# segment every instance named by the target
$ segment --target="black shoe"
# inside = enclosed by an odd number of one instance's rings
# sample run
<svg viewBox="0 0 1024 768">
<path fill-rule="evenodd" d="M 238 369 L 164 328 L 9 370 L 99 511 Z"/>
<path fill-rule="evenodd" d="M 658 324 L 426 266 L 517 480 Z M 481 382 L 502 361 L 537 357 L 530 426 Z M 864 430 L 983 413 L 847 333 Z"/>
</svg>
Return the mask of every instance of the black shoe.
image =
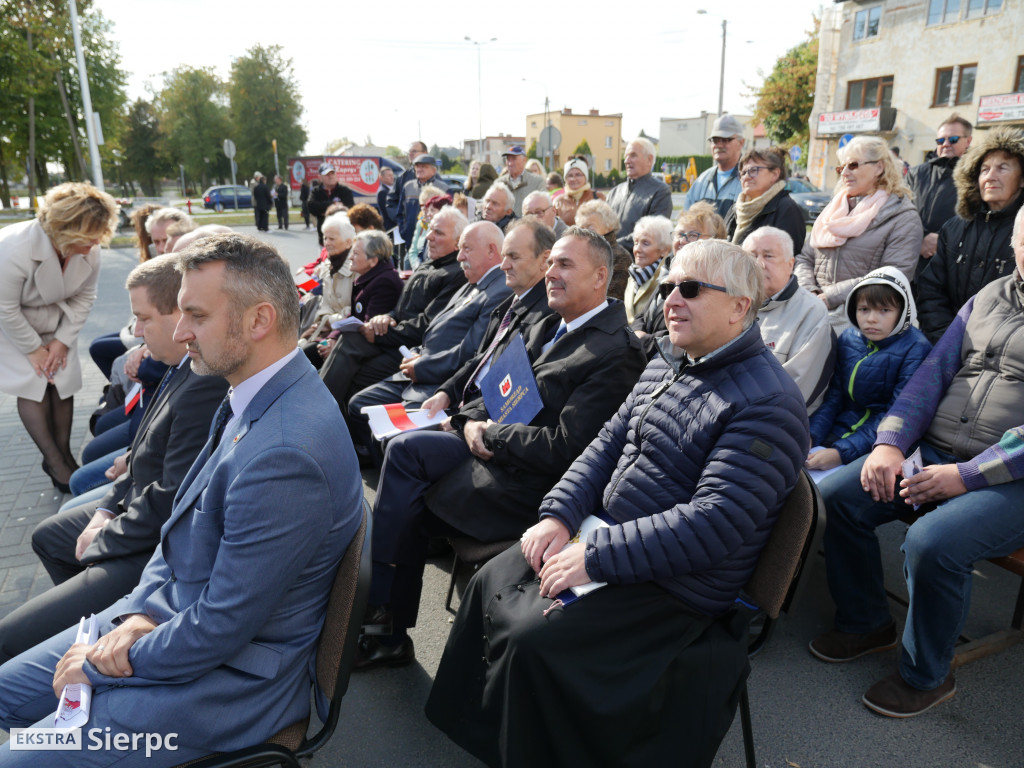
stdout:
<svg viewBox="0 0 1024 768">
<path fill-rule="evenodd" d="M 52 485 L 64 494 L 70 494 L 71 492 L 69 484 L 61 482 L 54 476 L 48 464 L 44 459 L 41 466 L 45 474 L 51 479 Z"/>
<path fill-rule="evenodd" d="M 364 671 L 380 667 L 396 667 L 408 665 L 416 660 L 412 638 L 406 634 L 399 643 L 392 645 L 386 645 L 374 638 L 366 636 L 360 637 L 353 669 L 357 671 Z"/>
<path fill-rule="evenodd" d="M 391 635 L 393 632 L 393 624 L 391 612 L 384 606 L 368 606 L 365 614 L 360 632 L 364 636 L 370 636 Z"/>
</svg>

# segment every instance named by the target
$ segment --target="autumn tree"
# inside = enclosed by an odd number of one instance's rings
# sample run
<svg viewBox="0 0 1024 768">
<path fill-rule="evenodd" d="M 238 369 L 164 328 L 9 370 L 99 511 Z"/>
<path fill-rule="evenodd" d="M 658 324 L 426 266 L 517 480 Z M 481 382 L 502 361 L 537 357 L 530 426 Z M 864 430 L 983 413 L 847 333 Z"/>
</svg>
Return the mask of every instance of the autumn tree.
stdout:
<svg viewBox="0 0 1024 768">
<path fill-rule="evenodd" d="M 806 39 L 779 58 L 761 86 L 752 93 L 757 100 L 753 118 L 763 123 L 769 138 L 776 144 L 784 146 L 805 145 L 809 139 L 809 118 L 813 107 L 818 56 L 819 34 L 819 19 L 814 17 L 812 30 L 808 31 Z"/>
<path fill-rule="evenodd" d="M 129 107 L 124 135 L 122 139 L 123 152 L 122 159 L 122 169 L 129 179 L 137 180 L 146 196 L 159 196 L 159 179 L 165 175 L 173 173 L 173 168 L 164 156 L 156 109 L 153 104 L 142 99 L 138 99 Z"/>
<path fill-rule="evenodd" d="M 211 177 L 223 179 L 230 177 L 230 164 L 222 152 L 223 139 L 229 138 L 230 127 L 224 85 L 212 69 L 182 66 L 164 75 L 165 83 L 157 98 L 157 110 L 160 116 L 159 124 L 165 154 L 172 163 L 184 165 L 187 175 L 192 179 L 201 178 L 203 187 L 207 186 Z"/>
<path fill-rule="evenodd" d="M 302 124 L 303 112 L 299 95 L 299 89 L 293 75 L 291 59 L 282 58 L 282 47 L 256 45 L 243 56 L 234 61 L 228 85 L 232 137 L 238 149 L 236 161 L 245 175 L 257 170 L 271 175 L 274 168 L 274 153 L 272 143 L 276 139 L 282 169 L 288 156 L 300 154 L 308 138 Z"/>
</svg>

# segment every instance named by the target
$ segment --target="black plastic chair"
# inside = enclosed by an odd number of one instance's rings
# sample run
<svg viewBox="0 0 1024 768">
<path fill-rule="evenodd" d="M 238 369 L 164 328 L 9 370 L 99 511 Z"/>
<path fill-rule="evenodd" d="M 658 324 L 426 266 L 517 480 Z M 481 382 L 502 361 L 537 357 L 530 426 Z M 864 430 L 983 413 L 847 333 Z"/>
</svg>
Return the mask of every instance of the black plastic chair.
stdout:
<svg viewBox="0 0 1024 768">
<path fill-rule="evenodd" d="M 324 624 L 317 645 L 316 675 L 319 687 L 331 701 L 327 720 L 313 736 L 307 736 L 308 718 L 283 729 L 262 744 L 228 753 L 218 753 L 182 764 L 179 768 L 232 768 L 246 766 L 286 766 L 300 768 L 299 760 L 309 758 L 329 741 L 338 723 L 342 700 L 347 690 L 357 650 L 357 643 L 368 597 L 372 566 L 370 548 L 372 533 L 372 520 L 369 504 L 364 500 L 362 522 L 339 565 L 329 598 Z"/>
</svg>

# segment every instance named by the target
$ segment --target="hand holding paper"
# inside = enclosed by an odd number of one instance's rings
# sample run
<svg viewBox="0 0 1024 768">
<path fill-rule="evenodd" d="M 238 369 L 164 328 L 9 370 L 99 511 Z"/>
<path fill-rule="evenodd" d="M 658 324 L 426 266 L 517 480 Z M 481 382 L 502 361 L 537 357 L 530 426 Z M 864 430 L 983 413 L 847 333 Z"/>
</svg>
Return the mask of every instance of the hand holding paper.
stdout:
<svg viewBox="0 0 1024 768">
<path fill-rule="evenodd" d="M 92 687 L 83 670 L 86 655 L 92 644 L 96 642 L 98 631 L 94 614 L 87 619 L 83 617 L 80 622 L 75 642 L 57 665 L 54 680 L 54 691 L 60 701 L 55 717 L 54 728 L 68 730 L 82 727 L 88 722 L 91 705 Z"/>
</svg>

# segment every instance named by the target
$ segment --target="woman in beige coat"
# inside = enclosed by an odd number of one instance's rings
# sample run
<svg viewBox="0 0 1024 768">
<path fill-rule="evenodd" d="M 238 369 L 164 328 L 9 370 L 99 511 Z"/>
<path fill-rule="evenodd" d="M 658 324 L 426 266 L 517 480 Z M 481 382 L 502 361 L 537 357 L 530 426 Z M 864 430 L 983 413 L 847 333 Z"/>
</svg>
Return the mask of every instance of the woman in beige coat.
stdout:
<svg viewBox="0 0 1024 768">
<path fill-rule="evenodd" d="M 638 220 L 633 231 L 634 246 L 633 250 L 634 262 L 630 267 L 623 300 L 628 322 L 632 323 L 636 317 L 643 315 L 656 293 L 662 276 L 668 274 L 667 258 L 673 251 L 673 230 L 672 223 L 668 218 L 661 216 L 646 216 Z"/>
<path fill-rule="evenodd" d="M 99 245 L 110 242 L 117 219 L 117 205 L 110 196 L 83 183 L 68 183 L 52 188 L 41 203 L 38 219 L 0 229 L 0 391 L 16 397 L 19 416 L 43 456 L 43 468 L 57 488 L 67 493 L 67 482 L 77 465 L 69 448 L 73 413 L 73 396 L 82 386 L 77 337 L 95 301 L 100 262 Z"/>
<path fill-rule="evenodd" d="M 909 281 L 913 278 L 923 237 L 923 227 L 907 186 L 885 142 L 877 137 L 859 136 L 839 151 L 838 181 L 833 198 L 818 217 L 798 257 L 795 272 L 800 285 L 818 296 L 830 311 L 830 321 L 837 335 L 850 324 L 844 309 L 846 297 L 861 278 L 882 266 L 892 266 L 902 271 Z"/>
</svg>

